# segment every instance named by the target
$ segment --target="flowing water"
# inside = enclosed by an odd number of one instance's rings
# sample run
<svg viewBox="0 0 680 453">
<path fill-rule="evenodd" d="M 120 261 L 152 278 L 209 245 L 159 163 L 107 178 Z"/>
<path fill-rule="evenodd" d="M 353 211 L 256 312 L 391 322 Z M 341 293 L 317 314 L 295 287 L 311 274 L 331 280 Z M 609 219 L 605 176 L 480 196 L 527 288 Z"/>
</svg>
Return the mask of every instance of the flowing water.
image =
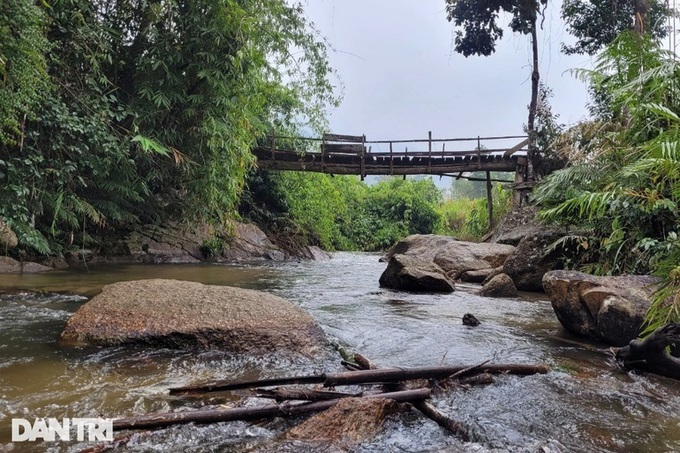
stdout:
<svg viewBox="0 0 680 453">
<path fill-rule="evenodd" d="M 338 354 L 331 351 L 320 359 L 269 357 L 238 357 L 218 351 L 175 351 L 125 347 L 107 348 L 62 348 L 56 340 L 68 316 L 107 282 L 145 278 L 169 278 L 239 286 L 267 291 L 284 297 L 308 311 L 318 321 L 333 342 L 350 351 L 361 352 L 381 366 L 430 366 L 444 364 L 475 364 L 485 361 L 549 364 L 550 374 L 524 377 L 500 376 L 490 385 L 464 389 L 450 389 L 432 401 L 442 411 L 470 427 L 475 442 L 463 444 L 414 411 L 390 418 L 382 435 L 356 449 L 361 452 L 513 451 L 638 452 L 680 451 L 680 386 L 674 381 L 654 376 L 627 375 L 617 370 L 605 347 L 565 335 L 546 300 L 528 294 L 518 299 L 482 299 L 464 288 L 447 295 L 417 294 L 380 289 L 377 282 L 385 266 L 376 255 L 340 253 L 329 261 L 230 266 L 220 265 L 176 265 L 96 267 L 87 272 L 59 271 L 38 275 L 0 277 L 0 353 L 0 451 L 80 451 L 91 443 L 10 443 L 11 418 L 120 416 L 216 404 L 232 404 L 240 395 L 218 395 L 209 400 L 169 397 L 166 388 L 205 380 L 250 378 L 341 371 Z M 175 427 L 136 437 L 122 451 L 308 451 L 309 446 L 277 443 L 276 437 L 295 422 L 281 420 L 259 424 L 242 422 Z M 475 329 L 461 325 L 461 317 L 471 311 L 483 323 Z"/>
</svg>

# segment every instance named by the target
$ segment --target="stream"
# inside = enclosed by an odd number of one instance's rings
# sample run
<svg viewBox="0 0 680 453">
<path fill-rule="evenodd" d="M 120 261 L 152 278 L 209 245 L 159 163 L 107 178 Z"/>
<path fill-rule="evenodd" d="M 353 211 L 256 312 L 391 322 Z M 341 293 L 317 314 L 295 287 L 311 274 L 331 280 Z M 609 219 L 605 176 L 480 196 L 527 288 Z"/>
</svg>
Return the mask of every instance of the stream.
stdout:
<svg viewBox="0 0 680 453">
<path fill-rule="evenodd" d="M 0 275 L 0 451 L 76 452 L 93 444 L 58 442 L 11 443 L 11 418 L 114 417 L 214 404 L 230 404 L 243 395 L 218 394 L 210 400 L 167 396 L 167 388 L 208 380 L 245 379 L 342 371 L 339 355 L 332 352 L 320 358 L 238 357 L 219 351 L 184 351 L 127 347 L 63 347 L 56 341 L 69 315 L 107 283 L 145 278 L 171 278 L 263 290 L 286 298 L 311 313 L 334 343 L 353 352 L 359 352 L 381 366 L 473 365 L 485 361 L 550 365 L 551 373 L 526 377 L 498 376 L 493 384 L 466 389 L 454 388 L 432 400 L 437 409 L 469 427 L 475 442 L 464 444 L 415 411 L 390 417 L 382 434 L 352 451 L 363 452 L 655 452 L 680 451 L 680 386 L 676 381 L 651 375 L 631 375 L 618 371 L 605 345 L 570 336 L 562 330 L 545 295 L 523 294 L 517 299 L 491 299 L 472 295 L 473 287 L 462 287 L 452 294 L 438 295 L 401 292 L 379 288 L 378 279 L 385 266 L 375 254 L 337 253 L 332 260 L 241 265 L 124 265 L 93 267 L 88 272 L 71 270 L 31 275 Z M 279 420 L 258 424 L 235 422 L 200 426 L 188 425 L 165 429 L 134 440 L 118 451 L 148 452 L 267 451 L 308 451 L 302 446 L 277 444 L 276 437 L 295 422 Z M 463 326 L 460 318 L 469 311 L 483 323 L 475 328 Z"/>
</svg>

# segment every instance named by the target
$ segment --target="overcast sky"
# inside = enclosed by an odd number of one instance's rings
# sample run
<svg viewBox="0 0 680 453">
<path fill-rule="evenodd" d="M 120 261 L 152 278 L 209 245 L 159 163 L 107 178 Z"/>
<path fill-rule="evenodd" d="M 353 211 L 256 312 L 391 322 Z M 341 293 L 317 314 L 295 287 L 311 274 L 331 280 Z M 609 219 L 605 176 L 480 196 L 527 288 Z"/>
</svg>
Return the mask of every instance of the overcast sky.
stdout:
<svg viewBox="0 0 680 453">
<path fill-rule="evenodd" d="M 369 140 L 422 138 L 431 130 L 436 138 L 502 135 L 520 135 L 527 120 L 527 107 L 530 97 L 530 42 L 528 36 L 516 35 L 506 28 L 504 38 L 493 55 L 486 57 L 464 57 L 453 52 L 453 28 L 446 18 L 444 0 L 307 0 L 306 13 L 334 48 L 330 53 L 330 59 L 344 85 L 344 98 L 341 106 L 331 112 L 330 120 L 332 132 L 356 135 L 366 134 Z M 591 61 L 584 57 L 568 57 L 560 53 L 560 43 L 568 37 L 559 16 L 559 2 L 549 2 L 544 28 L 539 34 L 541 77 L 555 93 L 551 103 L 561 122 L 571 124 L 585 117 L 587 97 L 585 85 L 566 72 L 569 68 L 588 67 Z"/>
</svg>

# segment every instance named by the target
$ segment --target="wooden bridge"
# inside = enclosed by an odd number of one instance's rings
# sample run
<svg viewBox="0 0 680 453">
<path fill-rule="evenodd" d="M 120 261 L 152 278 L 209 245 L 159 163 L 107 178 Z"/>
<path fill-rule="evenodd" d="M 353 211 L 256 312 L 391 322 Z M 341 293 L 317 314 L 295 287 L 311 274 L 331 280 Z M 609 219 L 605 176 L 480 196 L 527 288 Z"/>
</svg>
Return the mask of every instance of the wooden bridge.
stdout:
<svg viewBox="0 0 680 453">
<path fill-rule="evenodd" d="M 528 141 L 526 136 L 507 136 L 435 139 L 430 131 L 426 139 L 370 141 L 364 136 L 324 134 L 322 138 L 270 137 L 268 144 L 252 149 L 260 168 L 278 170 L 319 172 L 333 174 L 346 174 L 359 175 L 362 179 L 368 175 L 403 175 L 430 174 L 461 178 L 464 173 L 482 171 L 516 172 L 519 177 L 527 166 L 526 148 Z M 513 141 L 513 146 L 507 146 L 508 141 Z M 447 150 L 447 146 L 458 149 Z M 373 146 L 380 149 L 373 152 Z M 516 176 L 515 182 L 522 181 Z"/>
</svg>

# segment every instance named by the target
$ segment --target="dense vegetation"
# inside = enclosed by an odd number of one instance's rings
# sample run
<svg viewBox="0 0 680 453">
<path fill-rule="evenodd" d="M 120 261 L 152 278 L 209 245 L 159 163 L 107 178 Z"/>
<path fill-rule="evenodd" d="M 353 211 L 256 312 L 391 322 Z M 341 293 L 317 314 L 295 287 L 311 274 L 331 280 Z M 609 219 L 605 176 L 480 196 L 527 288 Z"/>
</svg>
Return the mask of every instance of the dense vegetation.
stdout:
<svg viewBox="0 0 680 453">
<path fill-rule="evenodd" d="M 295 236 L 302 242 L 321 246 L 330 250 L 358 250 L 375 251 L 384 250 L 409 234 L 426 234 L 433 233 L 448 234 L 466 240 L 477 240 L 488 232 L 488 216 L 485 184 L 481 182 L 482 192 L 470 184 L 461 184 L 464 188 L 451 199 L 445 199 L 430 177 L 403 180 L 401 177 L 384 177 L 374 184 L 366 184 L 353 176 L 331 176 L 322 174 L 286 172 L 282 173 L 258 171 L 251 176 L 241 208 L 241 214 L 274 232 L 282 232 L 288 237 Z M 494 216 L 497 221 L 510 206 L 510 192 L 497 185 L 494 194 Z"/>
<path fill-rule="evenodd" d="M 594 70 L 577 72 L 592 85 L 594 120 L 576 126 L 563 137 L 563 147 L 571 162 L 570 166 L 549 176 L 536 192 L 536 199 L 547 208 L 542 214 L 546 220 L 579 226 L 569 240 L 581 249 L 574 266 L 599 274 L 644 273 L 654 272 L 664 280 L 648 318 L 649 329 L 653 329 L 671 320 L 680 321 L 680 241 L 678 237 L 680 190 L 680 65 L 674 55 L 664 50 L 652 36 L 635 33 L 623 33 L 598 57 Z"/>
<path fill-rule="evenodd" d="M 0 10 L 0 200 L 0 214 L 18 234 L 22 245 L 41 253 L 62 253 L 74 239 L 80 244 L 88 243 L 91 232 L 112 229 L 119 231 L 139 225 L 173 219 L 197 219 L 222 224 L 231 217 L 252 160 L 251 146 L 267 133 L 293 130 L 300 124 L 313 127 L 323 121 L 324 105 L 333 102 L 325 45 L 316 38 L 299 5 L 290 6 L 285 0 L 183 0 L 155 1 L 55 0 L 48 3 L 29 0 L 10 0 Z"/>
</svg>

